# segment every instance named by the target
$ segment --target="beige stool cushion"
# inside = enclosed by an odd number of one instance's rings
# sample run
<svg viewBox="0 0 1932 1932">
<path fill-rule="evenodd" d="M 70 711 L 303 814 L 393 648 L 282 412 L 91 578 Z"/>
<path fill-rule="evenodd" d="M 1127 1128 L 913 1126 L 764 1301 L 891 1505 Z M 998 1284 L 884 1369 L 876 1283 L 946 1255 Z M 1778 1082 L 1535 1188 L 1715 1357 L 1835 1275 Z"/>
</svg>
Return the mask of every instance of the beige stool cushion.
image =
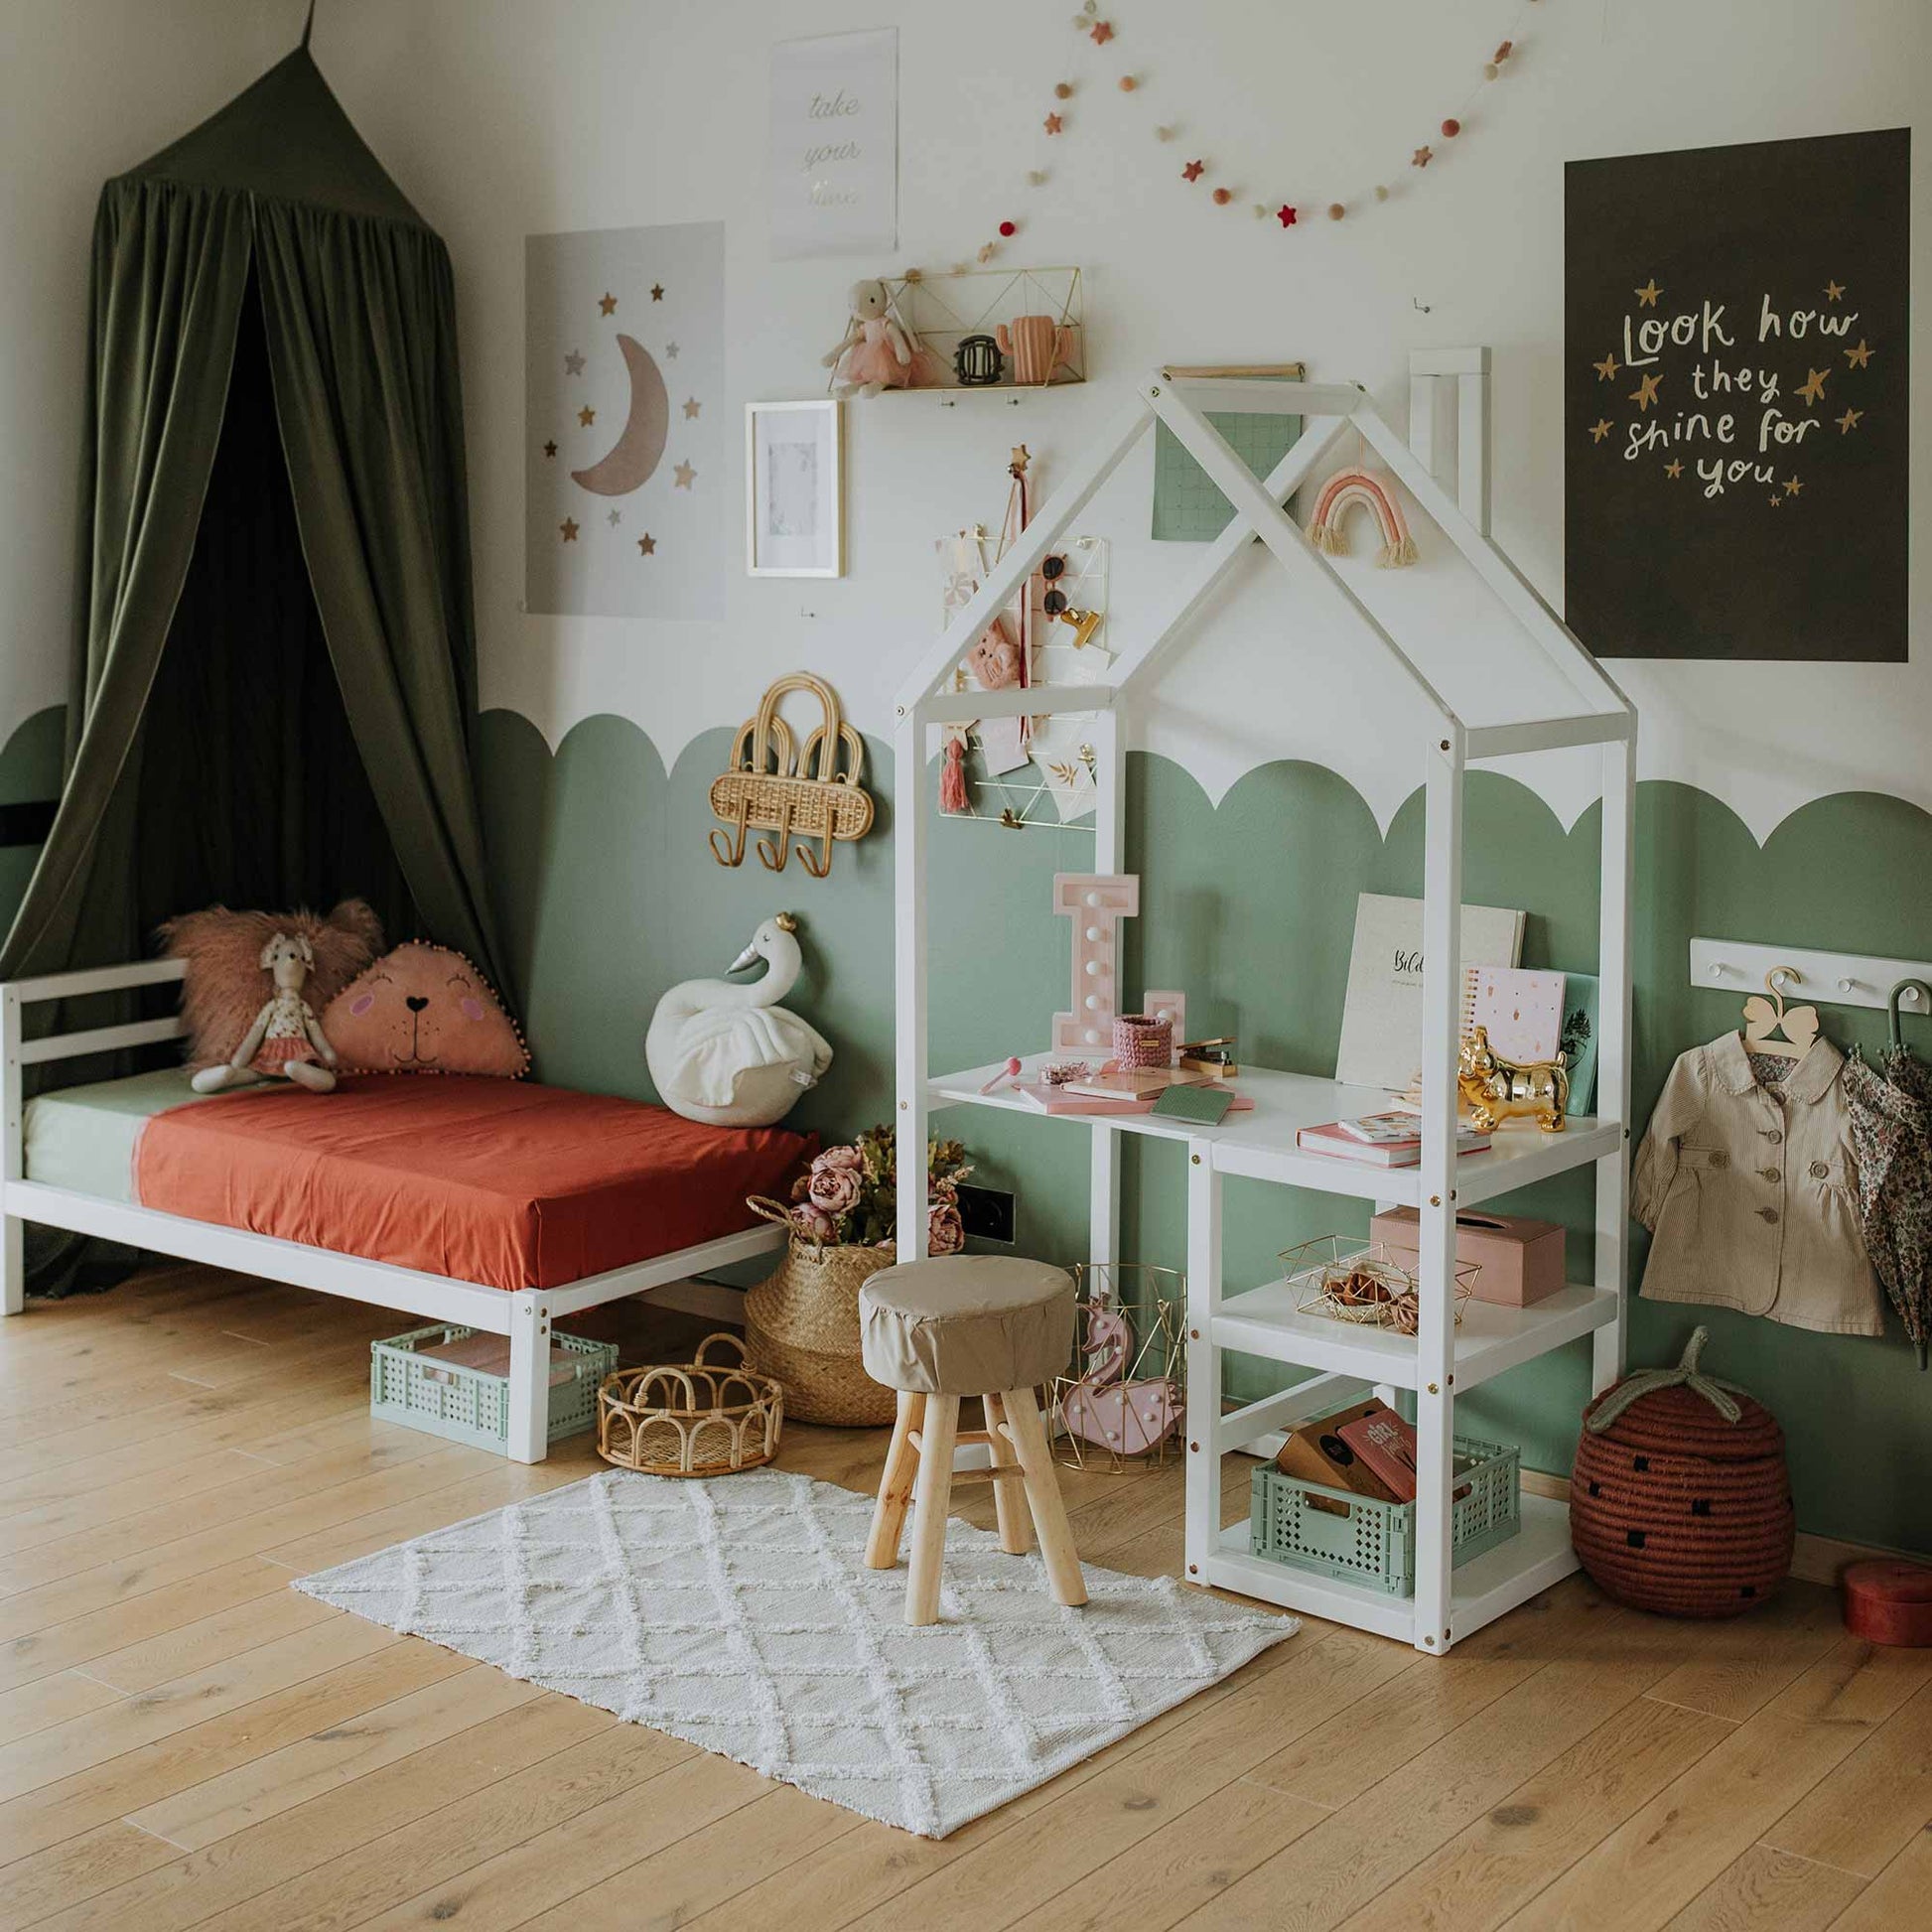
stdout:
<svg viewBox="0 0 1932 1932">
<path fill-rule="evenodd" d="M 907 1263 L 877 1273 L 866 1282 L 860 1296 L 863 1365 L 875 1381 L 900 1391 L 973 1396 L 1041 1385 L 1064 1372 L 1071 1357 L 1075 1317 L 1074 1286 L 1066 1271 L 1029 1259 L 961 1255 Z"/>
</svg>

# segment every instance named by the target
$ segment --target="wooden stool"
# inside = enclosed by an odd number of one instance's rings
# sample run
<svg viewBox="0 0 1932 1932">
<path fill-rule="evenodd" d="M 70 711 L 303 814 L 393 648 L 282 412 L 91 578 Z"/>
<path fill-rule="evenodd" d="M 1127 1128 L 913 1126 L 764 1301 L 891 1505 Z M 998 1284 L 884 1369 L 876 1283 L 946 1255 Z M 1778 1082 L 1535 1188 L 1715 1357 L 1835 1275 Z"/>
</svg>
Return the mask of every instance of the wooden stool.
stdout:
<svg viewBox="0 0 1932 1932">
<path fill-rule="evenodd" d="M 915 1505 L 904 1620 L 915 1626 L 937 1622 L 947 1514 L 954 1479 L 993 1481 L 1002 1550 L 1022 1556 L 1031 1548 L 1030 1524 L 1011 1485 L 1022 1484 L 1055 1601 L 1072 1607 L 1086 1603 L 1086 1592 L 1034 1389 L 1063 1372 L 1072 1352 L 1075 1301 L 1072 1279 L 1060 1269 L 1017 1258 L 952 1256 L 904 1264 L 872 1276 L 861 1292 L 862 1348 L 866 1370 L 878 1383 L 898 1390 L 897 1413 L 865 1555 L 868 1568 L 895 1569 L 908 1500 Z M 953 1472 L 954 1449 L 961 1443 L 986 1443 L 992 1455 L 991 1469 Z M 981 1400 L 986 1427 L 961 1434 L 958 1425 L 961 1399 L 971 1396 Z"/>
</svg>

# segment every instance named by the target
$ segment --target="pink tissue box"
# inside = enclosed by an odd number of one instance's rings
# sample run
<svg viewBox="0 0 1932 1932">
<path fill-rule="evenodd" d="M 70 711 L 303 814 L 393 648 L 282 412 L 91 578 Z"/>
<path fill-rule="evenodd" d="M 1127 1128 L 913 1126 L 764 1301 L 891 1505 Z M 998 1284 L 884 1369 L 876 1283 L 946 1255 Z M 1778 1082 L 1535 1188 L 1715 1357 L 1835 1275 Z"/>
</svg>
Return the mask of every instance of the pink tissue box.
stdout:
<svg viewBox="0 0 1932 1932">
<path fill-rule="evenodd" d="M 1566 1287 L 1565 1230 L 1561 1224 L 1523 1217 L 1494 1215 L 1472 1210 L 1457 1214 L 1456 1260 L 1478 1265 L 1472 1291 L 1474 1300 L 1511 1307 L 1529 1306 Z M 1404 1206 L 1378 1213 L 1371 1221 L 1370 1237 L 1405 1267 L 1415 1267 L 1419 1250 L 1419 1209 Z"/>
</svg>

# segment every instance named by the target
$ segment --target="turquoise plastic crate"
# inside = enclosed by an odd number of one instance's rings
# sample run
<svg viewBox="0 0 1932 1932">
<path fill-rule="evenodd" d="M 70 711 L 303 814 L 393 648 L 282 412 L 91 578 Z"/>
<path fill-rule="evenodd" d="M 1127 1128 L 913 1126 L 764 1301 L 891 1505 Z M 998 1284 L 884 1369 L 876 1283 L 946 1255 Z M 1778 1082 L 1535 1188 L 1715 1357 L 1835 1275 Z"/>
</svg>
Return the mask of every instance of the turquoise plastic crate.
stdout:
<svg viewBox="0 0 1932 1932">
<path fill-rule="evenodd" d="M 1383 1502 L 1286 1475 L 1271 1462 L 1261 1462 L 1252 1476 L 1251 1547 L 1254 1555 L 1396 1595 L 1413 1595 L 1415 1577 L 1416 1504 Z M 1519 1449 L 1457 1438 L 1451 1447 L 1455 1484 L 1469 1492 L 1451 1505 L 1451 1563 L 1458 1565 L 1508 1540 L 1520 1529 Z M 1316 1499 L 1344 1506 L 1338 1511 L 1315 1507 Z"/>
<path fill-rule="evenodd" d="M 429 1433 L 460 1443 L 501 1452 L 507 1441 L 509 1406 L 507 1376 L 460 1363 L 426 1358 L 418 1350 L 468 1339 L 479 1331 L 463 1325 L 435 1324 L 371 1344 L 371 1417 Z M 547 1441 L 552 1443 L 594 1427 L 600 1382 L 618 1368 L 619 1348 L 614 1344 L 554 1331 L 551 1342 L 577 1358 L 572 1376 L 551 1382 Z"/>
</svg>

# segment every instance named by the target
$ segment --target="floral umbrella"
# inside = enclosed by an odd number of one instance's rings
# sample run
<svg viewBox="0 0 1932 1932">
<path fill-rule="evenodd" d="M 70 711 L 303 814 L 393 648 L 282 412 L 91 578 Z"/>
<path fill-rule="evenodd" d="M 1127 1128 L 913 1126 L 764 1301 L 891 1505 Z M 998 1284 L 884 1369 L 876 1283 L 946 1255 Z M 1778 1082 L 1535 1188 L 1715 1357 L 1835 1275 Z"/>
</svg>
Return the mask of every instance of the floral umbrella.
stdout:
<svg viewBox="0 0 1932 1932">
<path fill-rule="evenodd" d="M 1917 987 L 1932 1010 L 1932 990 L 1922 981 L 1908 980 L 1893 989 L 1889 1003 L 1889 1041 L 1875 1069 L 1857 1053 L 1847 1062 L 1845 1075 L 1854 1150 L 1859 1170 L 1859 1198 L 1865 1244 L 1874 1269 L 1915 1347 L 1922 1371 L 1928 1365 L 1928 1341 L 1932 1336 L 1932 1068 L 1904 1047 L 1900 1031 L 1900 996 L 1908 985 Z"/>
</svg>

